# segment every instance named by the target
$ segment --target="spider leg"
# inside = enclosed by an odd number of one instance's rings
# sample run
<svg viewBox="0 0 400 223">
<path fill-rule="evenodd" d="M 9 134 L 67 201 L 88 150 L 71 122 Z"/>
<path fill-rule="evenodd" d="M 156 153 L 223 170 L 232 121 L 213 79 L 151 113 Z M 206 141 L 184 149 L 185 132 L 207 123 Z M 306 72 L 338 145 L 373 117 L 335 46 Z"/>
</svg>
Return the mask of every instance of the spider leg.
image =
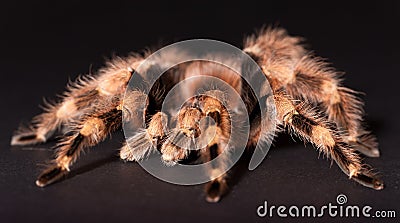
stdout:
<svg viewBox="0 0 400 223">
<path fill-rule="evenodd" d="M 216 128 L 215 137 L 207 147 L 200 152 L 200 156 L 203 162 L 210 162 L 218 157 L 218 160 L 207 167 L 207 171 L 210 177 L 210 182 L 206 183 L 205 188 L 206 197 L 206 201 L 213 203 L 217 202 L 227 193 L 228 189 L 227 179 L 228 175 L 223 171 L 226 170 L 226 165 L 230 162 L 227 142 L 228 140 L 222 132 L 222 129 L 217 126 L 211 126 L 207 129 Z"/>
<path fill-rule="evenodd" d="M 204 116 L 201 110 L 196 106 L 185 106 L 179 111 L 177 120 L 176 124 L 176 128 L 172 129 L 165 141 L 162 145 L 160 151 L 162 155 L 162 159 L 165 164 L 170 165 L 174 165 L 176 162 L 181 161 L 188 157 L 191 149 L 195 149 L 194 146 L 195 139 L 199 137 L 201 133 L 200 125 L 200 121 Z"/>
<path fill-rule="evenodd" d="M 56 181 L 68 173 L 70 167 L 77 159 L 81 151 L 86 147 L 93 146 L 105 139 L 108 134 L 121 126 L 122 114 L 122 106 L 118 103 L 112 103 L 115 105 L 109 104 L 104 104 L 102 111 L 100 110 L 95 113 L 88 115 L 78 123 L 69 136 L 64 137 L 63 141 L 58 144 L 57 154 L 55 160 L 53 160 L 53 164 L 39 176 L 36 182 L 37 186 L 43 187 Z M 107 110 L 110 106 L 112 110 Z"/>
<path fill-rule="evenodd" d="M 226 168 L 230 161 L 229 156 L 229 146 L 228 144 L 231 137 L 231 118 L 229 112 L 221 103 L 223 94 L 215 94 L 219 92 L 206 92 L 206 94 L 214 96 L 214 97 L 205 96 L 201 98 L 200 107 L 205 115 L 214 121 L 210 123 L 203 128 L 202 132 L 204 139 L 206 139 L 208 143 L 206 147 L 200 150 L 200 157 L 203 162 L 207 162 L 214 161 L 206 167 L 211 181 L 205 184 L 206 201 L 214 203 L 217 202 L 227 193 L 228 189 Z"/>
<path fill-rule="evenodd" d="M 304 56 L 298 63 L 294 71 L 293 79 L 286 85 L 287 92 L 296 99 L 306 100 L 315 104 L 322 103 L 328 117 L 328 120 L 337 124 L 338 128 L 346 131 L 349 135 L 343 138 L 345 141 L 364 154 L 371 157 L 379 157 L 378 143 L 375 137 L 363 128 L 362 124 L 362 119 L 363 111 L 362 106 L 363 104 L 357 96 L 357 92 L 345 87 L 341 86 L 337 73 L 332 69 L 327 66 L 327 64 L 319 59 L 308 56 Z"/>
<path fill-rule="evenodd" d="M 89 76 L 87 77 L 80 77 L 76 82 L 71 84 L 67 87 L 68 91 L 60 103 L 53 104 L 49 103 L 45 103 L 44 113 L 40 114 L 33 118 L 31 126 L 27 128 L 21 128 L 12 136 L 11 145 L 25 145 L 43 143 L 53 136 L 55 132 L 60 126 L 82 114 L 84 106 L 85 108 L 88 102 L 92 101 L 95 96 L 94 88 L 96 80 Z"/>
<path fill-rule="evenodd" d="M 295 99 L 304 100 L 314 105 L 322 104 L 326 112 L 329 121 L 334 122 L 341 131 L 346 131 L 348 136 L 343 136 L 343 140 L 367 156 L 376 157 L 380 155 L 376 138 L 362 126 L 362 114 L 363 116 L 362 104 L 355 91 L 341 86 L 338 73 L 328 66 L 323 60 L 310 56 L 311 54 L 306 50 L 302 44 L 302 38 L 289 36 L 285 30 L 278 28 L 268 28 L 263 30 L 256 36 L 251 36 L 246 39 L 244 51 L 250 55 L 262 68 L 273 88 L 285 88 L 287 92 Z"/>
<path fill-rule="evenodd" d="M 98 76 L 87 75 L 79 77 L 76 81 L 69 84 L 61 99 L 61 102 L 54 104 L 46 103 L 43 113 L 33 118 L 31 126 L 27 128 L 20 128 L 13 136 L 11 140 L 11 145 L 25 145 L 43 143 L 47 141 L 61 126 L 65 127 L 67 132 L 69 124 L 77 120 L 83 115 L 95 110 L 97 104 L 101 101 L 109 100 L 114 97 L 120 97 L 125 91 L 126 85 L 134 71 L 135 68 L 139 65 L 143 58 L 137 55 L 133 55 L 126 58 L 121 58 L 117 57 L 107 63 L 105 67 L 100 70 Z"/>
<path fill-rule="evenodd" d="M 158 112 L 152 116 L 147 128 L 140 131 L 133 136 L 127 139 L 126 144 L 121 148 L 120 153 L 120 158 L 124 160 L 131 161 L 138 161 L 144 158 L 148 155 L 153 151 L 157 149 L 166 135 L 167 134 L 168 116 L 162 112 Z"/>
<path fill-rule="evenodd" d="M 310 142 L 322 152 L 335 161 L 345 174 L 356 181 L 365 186 L 378 190 L 383 189 L 383 182 L 374 175 L 368 166 L 363 165 L 359 156 L 352 147 L 343 140 L 342 136 L 335 126 L 330 125 L 328 121 L 303 105 L 295 105 L 293 101 L 287 95 L 282 92 L 278 92 L 274 95 L 277 111 L 277 118 L 283 125 L 289 127 L 289 131 L 306 141 Z"/>
</svg>

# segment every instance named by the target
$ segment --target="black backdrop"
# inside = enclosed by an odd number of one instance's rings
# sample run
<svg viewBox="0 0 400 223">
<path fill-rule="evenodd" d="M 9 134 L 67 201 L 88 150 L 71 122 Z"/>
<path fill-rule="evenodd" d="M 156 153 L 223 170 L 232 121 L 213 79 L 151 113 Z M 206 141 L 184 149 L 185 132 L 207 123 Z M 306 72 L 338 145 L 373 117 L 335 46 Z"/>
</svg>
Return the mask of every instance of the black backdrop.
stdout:
<svg viewBox="0 0 400 223">
<path fill-rule="evenodd" d="M 9 2 L 0 4 L 0 70 L 2 79 L 0 83 L 1 106 L 0 165 L 0 222 L 51 222 L 81 222 L 164 221 L 214 222 L 221 221 L 242 222 L 248 220 L 252 222 L 278 221 L 282 218 L 259 218 L 256 214 L 257 207 L 265 201 L 275 205 L 302 205 L 309 204 L 320 206 L 334 202 L 339 193 L 347 194 L 349 204 L 360 205 L 370 205 L 376 210 L 396 210 L 400 215 L 399 196 L 399 127 L 397 91 L 399 39 L 398 35 L 400 7 L 396 1 L 342 2 L 265 1 L 261 3 L 248 1 L 219 3 L 203 1 L 181 3 L 145 1 L 111 1 L 107 3 L 71 1 L 51 1 Z M 144 171 L 138 164 L 119 162 L 116 151 L 124 139 L 120 133 L 90 151 L 72 169 L 71 178 L 43 189 L 37 188 L 33 183 L 41 167 L 37 165 L 52 157 L 51 144 L 32 148 L 9 147 L 9 141 L 12 133 L 22 121 L 27 121 L 40 111 L 38 107 L 44 97 L 50 98 L 63 90 L 66 82 L 79 74 L 97 70 L 110 55 L 125 55 L 131 51 L 139 51 L 148 46 L 194 38 L 209 38 L 224 41 L 240 47 L 245 34 L 250 34 L 264 24 L 275 24 L 288 29 L 289 33 L 306 37 L 310 47 L 318 54 L 327 58 L 338 70 L 347 72 L 345 85 L 364 92 L 368 123 L 379 138 L 382 157 L 378 159 L 366 158 L 366 161 L 381 171 L 387 187 L 382 191 L 375 191 L 363 187 L 347 179 L 335 164 L 330 169 L 330 162 L 318 157 L 318 153 L 309 145 L 305 148 L 302 143 L 296 142 L 287 137 L 280 136 L 263 164 L 254 171 L 247 171 L 245 161 L 238 165 L 230 193 L 218 204 L 208 204 L 203 199 L 202 186 L 177 186 L 160 181 Z M 323 221 L 376 222 L 378 219 L 345 219 L 325 217 Z M 305 218 L 289 219 L 297 222 L 314 220 Z"/>
</svg>

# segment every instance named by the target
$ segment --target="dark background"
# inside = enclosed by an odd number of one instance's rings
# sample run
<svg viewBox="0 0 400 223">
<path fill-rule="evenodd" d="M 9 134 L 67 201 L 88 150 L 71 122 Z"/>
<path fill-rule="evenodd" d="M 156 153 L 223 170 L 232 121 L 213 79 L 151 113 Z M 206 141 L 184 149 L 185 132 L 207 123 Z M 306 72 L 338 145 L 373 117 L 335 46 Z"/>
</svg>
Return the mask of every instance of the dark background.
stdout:
<svg viewBox="0 0 400 223">
<path fill-rule="evenodd" d="M 268 222 L 284 220 L 279 218 L 259 218 L 256 214 L 256 208 L 266 200 L 271 205 L 310 205 L 321 206 L 330 203 L 336 204 L 336 196 L 342 192 L 348 196 L 348 204 L 373 206 L 374 210 L 396 210 L 400 215 L 399 194 L 399 141 L 398 68 L 399 36 L 396 32 L 399 27 L 400 6 L 396 1 L 342 1 L 313 3 L 301 1 L 266 1 L 262 3 L 249 1 L 218 3 L 202 1 L 180 3 L 145 1 L 111 1 L 106 3 L 71 1 L 36 1 L 24 2 L 14 1 L 0 4 L 0 93 L 1 97 L 0 174 L 0 222 L 131 222 L 135 221 L 220 222 Z M 80 74 L 95 70 L 103 65 L 104 59 L 114 55 L 125 55 L 131 51 L 139 51 L 148 46 L 194 38 L 209 38 L 224 41 L 240 47 L 244 36 L 251 33 L 264 24 L 277 24 L 287 29 L 290 34 L 305 36 L 310 47 L 318 54 L 327 58 L 338 70 L 347 72 L 345 85 L 366 93 L 363 97 L 366 103 L 367 122 L 380 141 L 381 158 L 366 158 L 367 162 L 380 170 L 386 185 L 384 191 L 373 191 L 347 179 L 337 166 L 324 159 L 309 145 L 305 148 L 301 142 L 295 142 L 287 137 L 280 136 L 261 166 L 251 172 L 246 170 L 247 161 L 240 162 L 233 176 L 234 180 L 229 194 L 218 204 L 205 203 L 202 185 L 194 186 L 179 186 L 160 181 L 143 170 L 138 164 L 121 162 L 117 156 L 123 138 L 121 133 L 115 134 L 111 139 L 88 151 L 72 169 L 71 176 L 66 180 L 43 189 L 36 187 L 34 181 L 40 169 L 40 164 L 52 157 L 51 144 L 31 148 L 9 147 L 11 134 L 21 122 L 26 122 L 41 111 L 38 107 L 43 97 L 50 98 L 63 91 L 66 82 Z M 319 221 L 362 222 L 383 220 L 395 222 L 399 219 L 345 219 L 325 217 Z M 286 220 L 311 221 L 316 219 L 299 218 Z"/>
</svg>

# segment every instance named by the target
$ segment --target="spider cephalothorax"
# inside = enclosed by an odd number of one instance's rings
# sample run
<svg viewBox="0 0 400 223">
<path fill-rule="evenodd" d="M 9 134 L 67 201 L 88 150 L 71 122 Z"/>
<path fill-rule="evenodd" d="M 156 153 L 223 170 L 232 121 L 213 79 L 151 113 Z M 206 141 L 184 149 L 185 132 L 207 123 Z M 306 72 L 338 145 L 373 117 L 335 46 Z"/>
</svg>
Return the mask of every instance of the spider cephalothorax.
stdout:
<svg viewBox="0 0 400 223">
<path fill-rule="evenodd" d="M 250 123 L 250 129 L 247 147 L 252 149 L 259 140 L 271 141 L 275 133 L 284 130 L 310 143 L 336 162 L 345 174 L 365 186 L 379 190 L 383 188 L 383 182 L 377 178 L 368 166 L 362 163 L 358 151 L 368 156 L 375 157 L 379 156 L 376 140 L 362 125 L 362 103 L 357 96 L 357 92 L 341 85 L 338 73 L 321 59 L 313 55 L 302 46 L 301 38 L 288 36 L 285 30 L 270 28 L 246 39 L 243 51 L 257 62 L 271 87 L 271 92 L 258 100 L 241 76 L 224 66 L 208 61 L 198 61 L 182 63 L 169 70 L 158 79 L 148 94 L 138 89 L 126 89 L 129 81 L 143 81 L 143 76 L 136 74 L 136 70 L 150 54 L 142 55 L 136 54 L 123 58 L 115 58 L 95 75 L 86 75 L 79 78 L 69 86 L 59 102 L 48 106 L 43 113 L 34 118 L 30 127 L 17 131 L 11 140 L 11 145 L 26 145 L 46 142 L 58 129 L 64 135 L 58 144 L 57 154 L 52 164 L 38 177 L 36 184 L 41 187 L 48 185 L 64 176 L 84 148 L 93 146 L 105 139 L 108 134 L 121 127 L 123 122 L 144 123 L 144 128 L 135 129 L 136 133 L 128 139 L 120 151 L 121 160 L 139 161 L 153 151 L 158 151 L 166 164 L 172 164 L 186 160 L 192 152 L 196 152 L 198 161 L 207 162 L 218 156 L 226 156 L 208 170 L 211 181 L 206 184 L 206 199 L 211 202 L 217 202 L 227 190 L 226 174 L 222 170 L 227 164 L 229 155 L 223 151 L 235 149 L 228 146 L 233 123 L 232 116 L 244 111 L 238 111 L 236 101 L 227 99 L 227 91 L 215 88 L 206 89 L 194 96 L 190 96 L 198 90 L 197 81 L 189 81 L 179 88 L 180 96 L 185 98 L 185 102 L 175 111 L 163 111 L 161 107 L 169 91 L 177 84 L 192 77 L 207 76 L 220 79 L 229 85 L 242 97 Z M 268 120 L 278 125 L 269 125 L 261 122 L 259 104 L 272 101 L 276 111 L 275 120 Z M 162 66 L 162 56 L 154 66 Z M 174 57 L 174 55 L 164 55 L 164 57 Z M 210 121 L 204 123 L 205 118 Z M 193 148 L 188 150 L 183 147 Z"/>
</svg>

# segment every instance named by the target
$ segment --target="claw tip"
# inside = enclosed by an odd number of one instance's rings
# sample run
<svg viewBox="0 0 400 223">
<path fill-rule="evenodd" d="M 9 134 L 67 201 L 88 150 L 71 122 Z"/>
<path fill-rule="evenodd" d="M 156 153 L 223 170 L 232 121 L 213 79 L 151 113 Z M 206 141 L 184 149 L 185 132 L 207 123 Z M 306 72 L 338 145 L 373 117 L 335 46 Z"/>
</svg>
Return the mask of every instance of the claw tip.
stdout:
<svg viewBox="0 0 400 223">
<path fill-rule="evenodd" d="M 35 180 L 37 181 L 35 182 L 38 187 L 43 187 L 46 185 L 39 180 Z"/>
<path fill-rule="evenodd" d="M 207 202 L 212 203 L 216 203 L 220 201 L 220 196 L 210 197 L 212 196 L 207 196 L 206 199 Z"/>
</svg>

